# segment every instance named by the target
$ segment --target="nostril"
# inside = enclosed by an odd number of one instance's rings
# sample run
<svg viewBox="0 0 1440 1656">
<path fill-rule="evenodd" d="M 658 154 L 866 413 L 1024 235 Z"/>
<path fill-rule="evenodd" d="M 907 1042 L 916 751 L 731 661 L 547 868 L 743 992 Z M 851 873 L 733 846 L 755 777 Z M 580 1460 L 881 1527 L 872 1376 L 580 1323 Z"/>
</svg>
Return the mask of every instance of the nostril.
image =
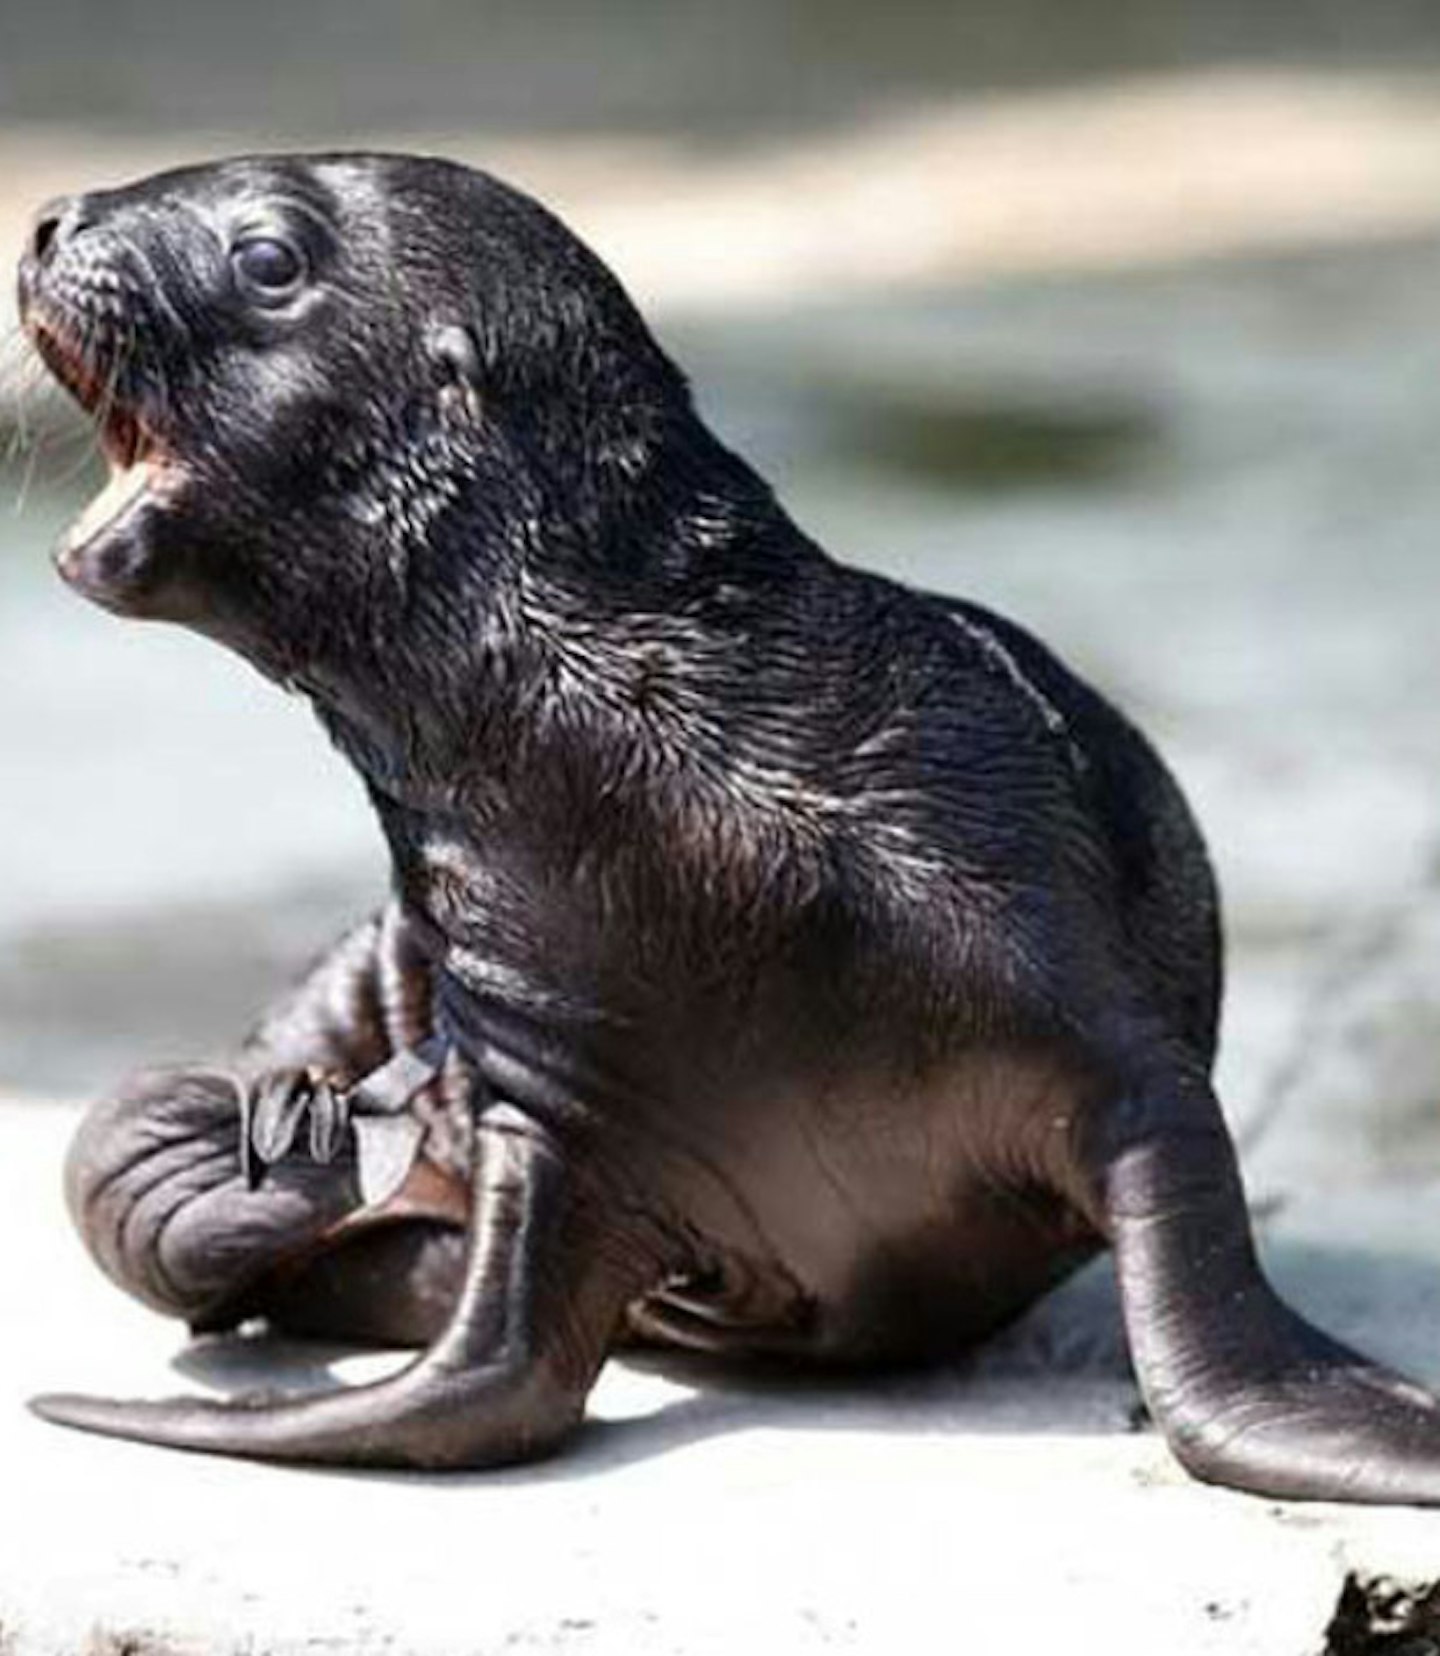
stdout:
<svg viewBox="0 0 1440 1656">
<path fill-rule="evenodd" d="M 60 226 L 60 218 L 58 214 L 52 214 L 41 218 L 34 226 L 31 246 L 34 257 L 43 262 L 46 258 L 54 242 Z"/>
<path fill-rule="evenodd" d="M 60 244 L 88 226 L 85 197 L 57 198 L 43 204 L 35 216 L 31 233 L 31 252 L 38 262 L 44 263 Z"/>
</svg>

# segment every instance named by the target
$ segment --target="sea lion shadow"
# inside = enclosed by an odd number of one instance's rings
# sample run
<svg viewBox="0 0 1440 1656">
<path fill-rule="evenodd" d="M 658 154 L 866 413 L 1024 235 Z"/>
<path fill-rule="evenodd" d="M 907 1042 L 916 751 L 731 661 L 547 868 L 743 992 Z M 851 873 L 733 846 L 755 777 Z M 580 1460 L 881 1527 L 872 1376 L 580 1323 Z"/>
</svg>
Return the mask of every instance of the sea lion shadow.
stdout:
<svg viewBox="0 0 1440 1656">
<path fill-rule="evenodd" d="M 822 1372 L 776 1361 L 739 1361 L 648 1347 L 628 1350 L 613 1360 L 623 1371 L 616 1396 L 639 1395 L 640 1410 L 607 1411 L 604 1383 L 591 1417 L 557 1457 L 536 1463 L 487 1472 L 431 1474 L 346 1470 L 326 1475 L 428 1482 L 449 1488 L 577 1480 L 647 1461 L 726 1435 L 754 1430 L 987 1435 L 1117 1435 L 1147 1429 L 1148 1422 L 1131 1367 L 1112 1265 L 1103 1258 L 1091 1264 L 987 1343 L 952 1361 L 901 1370 Z M 1279 1241 L 1263 1249 L 1267 1268 L 1294 1304 L 1335 1335 L 1433 1385 L 1440 1385 L 1440 1264 L 1422 1256 Z M 226 1395 L 265 1389 L 301 1394 L 376 1375 L 405 1361 L 399 1354 L 362 1353 L 350 1347 L 249 1333 L 202 1338 L 180 1352 L 172 1365 L 186 1376 Z"/>
</svg>

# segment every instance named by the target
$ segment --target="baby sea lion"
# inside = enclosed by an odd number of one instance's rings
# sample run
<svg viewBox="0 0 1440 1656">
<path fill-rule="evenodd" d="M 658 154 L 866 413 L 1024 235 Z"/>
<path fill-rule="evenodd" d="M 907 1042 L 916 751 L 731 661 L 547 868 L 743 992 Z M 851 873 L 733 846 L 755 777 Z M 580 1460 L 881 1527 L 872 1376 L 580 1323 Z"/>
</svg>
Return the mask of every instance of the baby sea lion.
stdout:
<svg viewBox="0 0 1440 1656">
<path fill-rule="evenodd" d="M 1176 786 L 1140 734 L 1024 631 L 974 606 L 838 565 L 793 524 L 755 473 L 716 440 L 613 276 L 542 208 L 490 178 L 434 159 L 334 155 L 231 160 L 75 198 L 42 211 L 19 275 L 25 325 L 54 373 L 97 418 L 114 480 L 57 555 L 66 581 L 118 614 L 178 621 L 214 637 L 305 698 L 364 780 L 394 860 L 393 907 L 344 945 L 245 1050 L 234 1074 L 153 1075 L 91 1118 L 72 1157 L 71 1196 L 94 1251 L 135 1292 L 202 1322 L 258 1305 L 299 1324 L 428 1342 L 397 1377 L 317 1397 L 239 1404 L 40 1398 L 47 1418 L 124 1437 L 279 1460 L 429 1467 L 492 1465 L 544 1453 L 574 1430 L 605 1355 L 625 1336 L 840 1365 L 926 1357 L 984 1338 L 1103 1245 L 1114 1247 L 1130 1344 L 1149 1408 L 1181 1461 L 1199 1477 L 1277 1496 L 1440 1502 L 1440 1403 L 1321 1334 L 1278 1300 L 1258 1269 L 1233 1149 L 1210 1085 L 1220 984 L 1217 900 L 1201 839 Z M 438 1035 L 451 1056 L 422 1070 L 438 1122 L 459 1099 L 464 1145 L 410 1211 L 370 1225 L 334 1095 Z M 258 1119 L 273 1167 L 254 1189 L 242 1166 Z M 463 1228 L 436 1193 L 466 1188 Z"/>
</svg>

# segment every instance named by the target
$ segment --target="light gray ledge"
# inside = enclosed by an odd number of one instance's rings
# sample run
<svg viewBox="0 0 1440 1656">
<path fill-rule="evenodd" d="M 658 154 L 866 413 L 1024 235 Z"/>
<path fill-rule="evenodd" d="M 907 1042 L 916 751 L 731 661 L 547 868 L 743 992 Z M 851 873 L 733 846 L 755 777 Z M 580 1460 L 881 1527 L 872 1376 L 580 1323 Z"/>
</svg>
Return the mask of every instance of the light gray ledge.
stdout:
<svg viewBox="0 0 1440 1656">
<path fill-rule="evenodd" d="M 1106 1271 L 1091 1272 L 969 1370 L 881 1384 L 703 1386 L 695 1373 L 612 1365 L 595 1396 L 594 1421 L 568 1455 L 537 1469 L 438 1478 L 285 1470 L 171 1453 L 60 1431 L 25 1413 L 26 1395 L 54 1387 L 154 1394 L 255 1376 L 249 1348 L 226 1342 L 186 1353 L 179 1329 L 130 1304 L 98 1275 L 73 1239 L 58 1193 L 59 1158 L 75 1117 L 68 1107 L 0 1104 L 0 1309 L 6 1334 L 0 1393 L 0 1647 L 7 1655 L 315 1656 L 459 1656 L 518 1651 L 714 1656 L 1068 1649 L 1268 1656 L 1316 1653 L 1347 1567 L 1423 1577 L 1440 1565 L 1440 1516 L 1283 1505 L 1202 1488 L 1184 1478 L 1154 1435 L 1128 1429 L 1134 1393 L 1124 1369 Z M 1440 1379 L 1440 1188 L 1288 1207 L 1271 1248 L 1278 1276 L 1316 1315 Z M 315 1384 L 327 1363 L 292 1347 L 268 1353 L 265 1378 Z M 385 1359 L 340 1361 L 350 1377 Z"/>
</svg>

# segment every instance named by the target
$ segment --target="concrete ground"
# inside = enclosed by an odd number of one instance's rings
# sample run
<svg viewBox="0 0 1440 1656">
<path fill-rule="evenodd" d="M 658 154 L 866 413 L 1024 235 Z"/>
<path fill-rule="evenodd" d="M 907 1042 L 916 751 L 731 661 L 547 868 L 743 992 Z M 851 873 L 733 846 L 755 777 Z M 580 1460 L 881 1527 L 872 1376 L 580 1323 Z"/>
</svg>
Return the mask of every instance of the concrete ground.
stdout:
<svg viewBox="0 0 1440 1656">
<path fill-rule="evenodd" d="M 1440 1569 L 1440 1515 L 1270 1502 L 1190 1482 L 1137 1412 L 1108 1262 L 1100 1261 L 967 1365 L 884 1382 L 745 1381 L 690 1364 L 612 1363 L 595 1394 L 590 1423 L 565 1455 L 535 1469 L 441 1477 L 290 1470 L 189 1456 L 64 1432 L 26 1414 L 26 1395 L 59 1387 L 148 1395 L 281 1384 L 302 1388 L 371 1375 L 395 1358 L 236 1337 L 187 1344 L 179 1328 L 117 1295 L 82 1253 L 63 1212 L 58 1173 L 75 1108 L 0 1103 L 0 1325 L 12 1332 L 0 1376 L 0 1458 L 7 1498 L 0 1510 L 0 1651 L 6 1656 L 294 1656 L 325 1651 L 449 1656 L 528 1651 L 733 1656 L 734 1652 L 950 1653 L 959 1648 L 1291 1656 L 1395 1646 L 1326 1645 L 1325 1633 L 1348 1573 L 1424 1582 Z M 1428 1083 L 1440 1051 L 1440 890 L 1420 889 L 1392 920 L 1357 937 L 1313 996 L 1289 1065 L 1240 1128 L 1252 1140 L 1267 1262 L 1282 1290 L 1331 1331 L 1437 1385 L 1440 1381 L 1440 1171 Z"/>
<path fill-rule="evenodd" d="M 187 1346 L 178 1328 L 121 1299 L 82 1255 L 63 1215 L 57 1174 L 73 1110 L 0 1107 L 1 1322 L 12 1334 L 0 1374 L 0 1458 L 6 1494 L 0 1524 L 0 1648 L 9 1656 L 285 1655 L 326 1651 L 454 1656 L 518 1651 L 735 1656 L 734 1652 L 1094 1651 L 1318 1656 L 1347 1570 L 1426 1578 L 1440 1564 L 1440 1517 L 1420 1513 L 1289 1505 L 1203 1488 L 1184 1477 L 1153 1432 L 1138 1429 L 1107 1268 L 1091 1270 L 969 1368 L 883 1384 L 717 1383 L 698 1369 L 611 1365 L 594 1399 L 593 1421 L 565 1457 L 534 1469 L 450 1477 L 302 1472 L 189 1456 L 64 1432 L 28 1416 L 23 1400 L 37 1388 L 78 1387 L 140 1393 L 357 1377 L 388 1360 L 228 1339 Z M 1440 1207 L 1440 1181 L 1285 1205 L 1267 1231 L 1274 1272 L 1294 1298 L 1336 1330 L 1440 1382 L 1440 1227 L 1421 1221 Z"/>
</svg>

